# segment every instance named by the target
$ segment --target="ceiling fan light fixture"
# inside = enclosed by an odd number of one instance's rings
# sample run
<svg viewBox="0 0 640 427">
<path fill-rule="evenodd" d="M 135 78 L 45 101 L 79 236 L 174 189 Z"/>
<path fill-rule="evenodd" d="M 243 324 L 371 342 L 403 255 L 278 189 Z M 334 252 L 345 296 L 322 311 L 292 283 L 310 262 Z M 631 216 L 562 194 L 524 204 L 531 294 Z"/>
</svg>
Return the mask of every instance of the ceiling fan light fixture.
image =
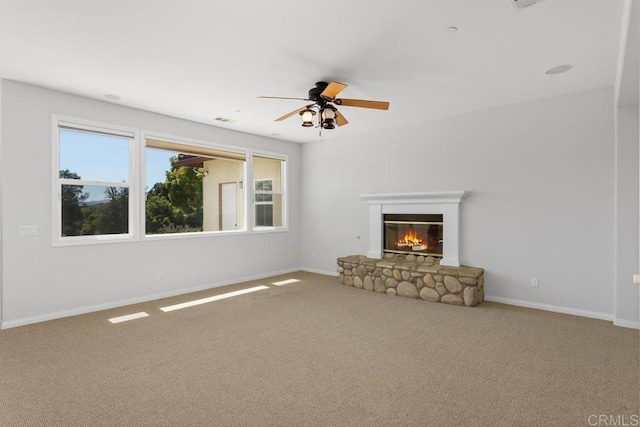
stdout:
<svg viewBox="0 0 640 427">
<path fill-rule="evenodd" d="M 335 129 L 336 109 L 331 105 L 326 105 L 321 111 L 321 124 L 323 129 Z"/>
<path fill-rule="evenodd" d="M 315 111 L 308 108 L 306 108 L 299 113 L 302 119 L 302 126 L 305 127 L 312 127 L 313 125 L 313 119 L 316 113 Z"/>
<path fill-rule="evenodd" d="M 325 129 L 332 130 L 330 129 L 335 129 L 335 125 L 332 118 L 322 122 L 322 128 Z"/>
<path fill-rule="evenodd" d="M 321 116 L 323 121 L 328 119 L 333 120 L 335 119 L 336 113 L 336 109 L 332 106 L 330 105 L 326 105 L 321 111 Z"/>
</svg>

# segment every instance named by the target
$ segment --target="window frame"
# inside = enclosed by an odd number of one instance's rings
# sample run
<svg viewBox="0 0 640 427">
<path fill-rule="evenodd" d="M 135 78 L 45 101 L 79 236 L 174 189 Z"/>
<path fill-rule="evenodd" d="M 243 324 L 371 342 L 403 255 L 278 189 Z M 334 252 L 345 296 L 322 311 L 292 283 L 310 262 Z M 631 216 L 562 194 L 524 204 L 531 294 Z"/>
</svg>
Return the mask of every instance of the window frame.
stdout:
<svg viewBox="0 0 640 427">
<path fill-rule="evenodd" d="M 254 179 L 254 204 L 254 223 L 257 222 L 257 206 L 271 206 L 272 211 L 271 214 L 273 223 L 273 213 L 274 205 L 273 196 L 279 193 L 274 193 L 273 186 L 274 178 L 263 178 L 259 179 Z M 260 190 L 256 190 L 256 184 L 259 182 L 271 182 L 272 191 Z M 271 201 L 256 201 L 256 195 L 271 195 Z M 265 225 L 260 225 L 254 224 L 254 228 L 258 228 L 273 227 L 273 225 L 269 226 Z"/>
<path fill-rule="evenodd" d="M 236 234 L 246 234 L 251 232 L 248 226 L 247 190 L 243 192 L 243 228 L 235 230 L 220 230 L 180 233 L 150 234 L 146 234 L 146 172 L 147 168 L 146 157 L 147 139 L 158 140 L 172 144 L 185 145 L 193 147 L 196 149 L 200 148 L 204 149 L 224 151 L 234 154 L 242 155 L 245 157 L 242 177 L 242 182 L 246 183 L 247 181 L 249 150 L 234 146 L 230 146 L 222 144 L 215 144 L 202 140 L 172 135 L 151 131 L 142 131 L 140 139 L 140 155 L 141 159 L 140 164 L 140 188 L 141 186 L 139 205 L 140 225 L 139 223 L 141 240 L 146 241 L 172 239 L 197 238 Z"/>
<path fill-rule="evenodd" d="M 175 239 L 188 239 L 232 235 L 259 234 L 289 231 L 288 213 L 289 205 L 289 156 L 285 154 L 229 145 L 142 129 L 60 115 L 51 114 L 51 203 L 52 221 L 51 234 L 53 247 L 59 247 L 134 242 Z M 145 203 L 146 199 L 146 160 L 145 151 L 147 139 L 156 139 L 170 143 L 188 145 L 198 148 L 211 149 L 244 155 L 244 170 L 240 184 L 244 183 L 243 200 L 243 228 L 238 230 L 226 230 L 146 235 Z M 128 162 L 129 174 L 128 183 L 86 180 L 76 180 L 59 177 L 60 159 L 60 136 L 59 132 L 61 127 L 97 133 L 129 138 Z M 128 188 L 128 233 L 124 234 L 90 235 L 84 236 L 62 236 L 61 192 L 63 183 L 79 185 L 104 185 Z M 255 226 L 255 205 L 254 186 L 246 185 L 253 182 L 253 156 L 281 161 L 281 190 L 268 193 L 281 196 L 281 226 Z"/>
<path fill-rule="evenodd" d="M 250 189 L 249 199 L 251 202 L 251 216 L 249 219 L 251 226 L 251 231 L 255 233 L 276 232 L 283 232 L 289 230 L 288 214 L 289 208 L 289 199 L 288 195 L 289 181 L 289 160 L 287 155 L 267 151 L 257 150 L 249 150 L 250 157 L 248 157 L 247 166 L 250 176 L 250 182 L 253 182 L 254 184 Z M 255 189 L 255 182 L 262 179 L 255 179 L 253 175 L 254 166 L 253 161 L 254 157 L 264 158 L 283 162 L 280 171 L 280 181 L 281 183 L 279 191 L 261 192 L 256 192 Z M 255 226 L 255 210 L 256 203 L 263 203 L 255 201 L 255 194 L 265 194 L 280 195 L 281 199 L 281 221 L 282 225 L 278 226 Z"/>
<path fill-rule="evenodd" d="M 138 239 L 137 228 L 138 219 L 137 196 L 138 181 L 135 168 L 139 133 L 137 129 L 98 122 L 56 115 L 52 115 L 52 201 L 52 216 L 53 222 L 52 230 L 53 246 L 69 246 L 93 244 L 120 243 L 127 241 L 134 241 Z M 76 236 L 62 236 L 62 185 L 82 185 L 107 186 L 123 188 L 128 188 L 128 232 L 120 234 L 111 234 Z M 129 174 L 127 183 L 118 182 L 60 178 L 60 130 L 63 128 L 96 134 L 104 134 L 128 139 L 128 170 Z"/>
</svg>

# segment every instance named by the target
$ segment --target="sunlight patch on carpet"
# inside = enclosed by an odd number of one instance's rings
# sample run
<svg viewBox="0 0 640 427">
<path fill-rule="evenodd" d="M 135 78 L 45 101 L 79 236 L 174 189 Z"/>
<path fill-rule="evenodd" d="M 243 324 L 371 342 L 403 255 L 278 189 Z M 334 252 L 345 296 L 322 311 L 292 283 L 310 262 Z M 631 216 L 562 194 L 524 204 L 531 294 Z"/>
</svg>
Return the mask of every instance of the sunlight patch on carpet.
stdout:
<svg viewBox="0 0 640 427">
<path fill-rule="evenodd" d="M 181 309 L 195 306 L 211 302 L 228 298 L 240 295 L 258 291 L 266 289 L 270 289 L 266 286 L 259 286 L 214 296 L 191 301 L 183 303 L 160 308 L 164 312 L 168 312 Z"/>
<path fill-rule="evenodd" d="M 288 279 L 281 281 L 272 283 L 272 285 L 279 286 L 293 283 L 298 282 L 300 282 L 300 280 L 296 279 Z"/>
<path fill-rule="evenodd" d="M 145 312 L 137 312 L 139 313 L 135 313 L 127 315 L 116 317 L 107 320 L 110 320 L 108 321 L 114 324 L 123 322 L 137 319 L 146 317 L 150 316 Z"/>
</svg>

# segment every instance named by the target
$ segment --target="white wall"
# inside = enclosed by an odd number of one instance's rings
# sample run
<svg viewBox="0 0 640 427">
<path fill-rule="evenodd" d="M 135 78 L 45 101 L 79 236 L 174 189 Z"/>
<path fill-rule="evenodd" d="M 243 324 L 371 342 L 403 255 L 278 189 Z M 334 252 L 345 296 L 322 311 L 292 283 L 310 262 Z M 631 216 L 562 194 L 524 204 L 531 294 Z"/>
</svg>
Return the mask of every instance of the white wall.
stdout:
<svg viewBox="0 0 640 427">
<path fill-rule="evenodd" d="M 632 276 L 640 271 L 639 261 L 639 244 L 638 240 L 640 211 L 639 206 L 639 126 L 639 108 L 635 107 L 622 107 L 617 109 L 616 162 L 616 256 L 615 280 L 616 288 L 615 323 L 622 325 L 640 327 L 640 312 L 639 308 L 640 294 L 640 287 L 632 283 Z"/>
<path fill-rule="evenodd" d="M 622 20 L 623 24 L 621 32 L 616 85 L 616 219 L 615 317 L 614 321 L 616 325 L 640 328 L 640 288 L 632 283 L 632 275 L 640 272 L 639 259 L 639 223 L 640 219 L 639 196 L 639 143 L 639 111 L 638 107 L 639 87 L 638 57 L 640 52 L 640 8 L 629 0 L 625 0 Z"/>
<path fill-rule="evenodd" d="M 2 326 L 7 327 L 120 304 L 130 301 L 147 299 L 157 295 L 175 294 L 194 288 L 228 283 L 296 268 L 300 263 L 298 258 L 290 259 L 289 253 L 299 254 L 300 187 L 300 145 L 232 131 L 160 115 L 10 81 L 2 80 L 2 163 L 0 169 L 2 189 L 2 267 Z M 290 228 L 288 232 L 166 240 L 69 247 L 52 247 L 51 200 L 51 114 L 56 114 L 197 139 L 285 154 L 289 156 L 290 178 Z M 38 225 L 39 235 L 31 237 L 19 237 L 18 225 Z M 158 279 L 158 272 L 163 272 L 163 280 Z"/>
<path fill-rule="evenodd" d="M 611 318 L 614 310 L 614 94 L 613 87 L 576 94 L 481 111 L 444 119 L 399 127 L 346 139 L 328 139 L 322 143 L 304 144 L 302 151 L 303 182 L 302 187 L 302 265 L 311 270 L 335 271 L 336 257 L 354 254 L 366 254 L 368 246 L 368 209 L 359 194 L 453 190 L 465 190 L 471 192 L 461 205 L 461 260 L 464 264 L 485 268 L 487 294 L 495 297 L 551 305 L 596 317 Z M 531 288 L 531 277 L 540 278 L 540 288 Z"/>
<path fill-rule="evenodd" d="M 2 302 L 4 269 L 2 267 L 3 258 L 2 260 L 4 241 L 2 238 L 2 229 L 3 225 L 2 218 L 2 195 L 3 179 L 1 171 L 2 169 L 1 165 L 3 164 L 2 148 L 3 144 L 2 131 L 2 106 L 3 102 L 2 91 L 2 84 L 0 84 L 0 327 L 2 322 Z"/>
</svg>

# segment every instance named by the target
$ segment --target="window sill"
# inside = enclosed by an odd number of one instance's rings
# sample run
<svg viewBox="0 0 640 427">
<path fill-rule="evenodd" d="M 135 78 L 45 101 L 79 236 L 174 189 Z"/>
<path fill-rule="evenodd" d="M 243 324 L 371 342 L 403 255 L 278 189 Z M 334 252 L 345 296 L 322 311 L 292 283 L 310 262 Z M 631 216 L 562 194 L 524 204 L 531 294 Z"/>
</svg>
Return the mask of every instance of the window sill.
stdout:
<svg viewBox="0 0 640 427">
<path fill-rule="evenodd" d="M 54 240 L 53 247 L 83 246 L 90 245 L 95 245 L 119 243 L 125 243 L 138 241 L 139 240 L 129 233 L 125 235 L 111 235 L 89 236 L 83 236 L 63 237 Z"/>
<path fill-rule="evenodd" d="M 202 238 L 223 236 L 242 235 L 247 234 L 247 230 L 231 230 L 227 231 L 222 231 L 200 232 L 181 233 L 159 234 L 150 234 L 142 236 L 142 241 L 170 240 L 175 239 L 179 239 Z"/>
<path fill-rule="evenodd" d="M 211 238 L 224 237 L 238 235 L 256 235 L 274 233 L 281 233 L 289 231 L 288 227 L 262 227 L 252 230 L 236 230 L 226 231 L 204 232 L 186 233 L 164 234 L 146 235 L 139 239 L 131 235 L 123 236 L 82 236 L 66 238 L 54 241 L 53 247 L 86 246 L 104 244 L 120 243 L 145 242 L 166 240 L 185 239 Z"/>
<path fill-rule="evenodd" d="M 210 238 L 225 237 L 237 235 L 252 235 L 270 233 L 288 232 L 288 228 L 284 227 L 267 227 L 251 230 L 237 230 L 223 231 L 203 232 L 185 233 L 163 234 L 159 234 L 145 235 L 142 239 L 142 241 L 149 241 L 168 240 L 179 239 L 202 238 Z"/>
<path fill-rule="evenodd" d="M 273 233 L 282 232 L 286 232 L 288 231 L 288 227 L 280 226 L 282 227 L 258 227 L 251 230 L 251 233 L 256 234 Z"/>
</svg>

